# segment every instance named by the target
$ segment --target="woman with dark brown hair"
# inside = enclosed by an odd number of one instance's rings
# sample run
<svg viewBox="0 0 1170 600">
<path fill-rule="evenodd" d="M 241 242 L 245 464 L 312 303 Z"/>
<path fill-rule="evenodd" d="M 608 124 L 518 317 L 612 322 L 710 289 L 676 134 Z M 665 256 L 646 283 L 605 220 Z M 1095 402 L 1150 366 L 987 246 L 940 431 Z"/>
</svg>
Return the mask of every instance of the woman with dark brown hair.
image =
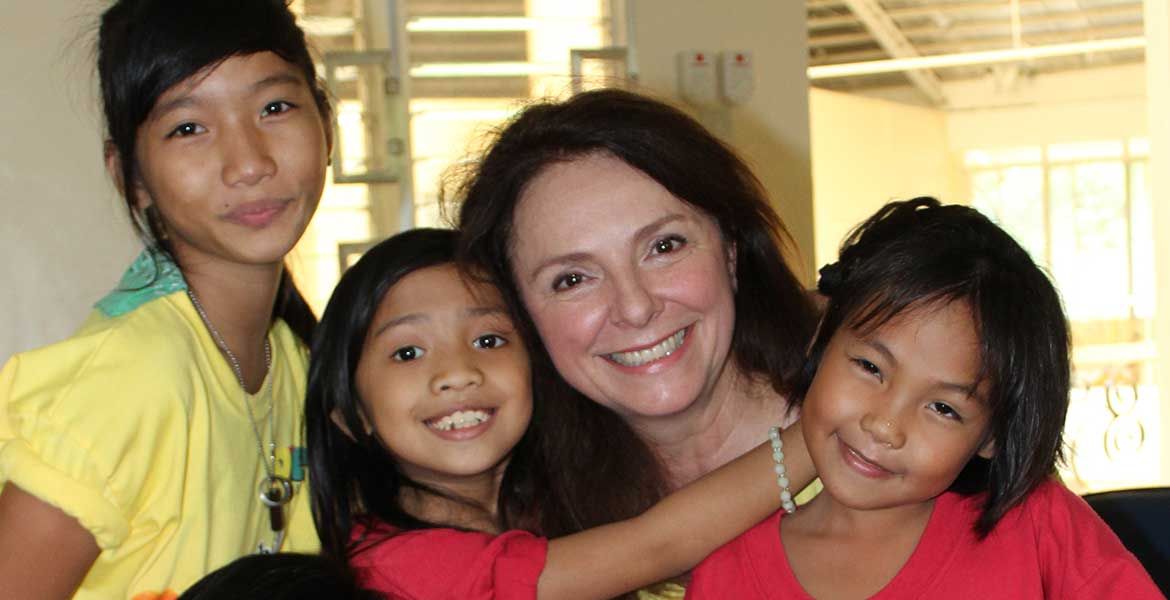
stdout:
<svg viewBox="0 0 1170 600">
<path fill-rule="evenodd" d="M 687 483 L 747 451 L 766 438 L 770 425 L 792 423 L 788 397 L 816 322 L 807 295 L 783 257 L 790 240 L 756 177 L 736 154 L 683 112 L 648 97 L 617 90 L 599 90 L 529 107 L 503 129 L 458 193 L 462 256 L 498 281 L 531 345 L 534 371 L 560 374 L 537 378 L 548 388 L 535 396 L 573 405 L 562 435 L 572 436 L 575 420 L 613 420 L 609 440 L 573 440 L 595 445 L 599 462 L 613 467 L 604 493 L 630 492 L 628 514 L 586 514 L 585 524 L 626 517 L 648 504 L 654 496 Z M 805 484 L 813 477 L 798 434 L 786 437 L 793 484 Z M 647 455 L 660 471 L 624 473 L 623 462 L 638 463 Z"/>
</svg>

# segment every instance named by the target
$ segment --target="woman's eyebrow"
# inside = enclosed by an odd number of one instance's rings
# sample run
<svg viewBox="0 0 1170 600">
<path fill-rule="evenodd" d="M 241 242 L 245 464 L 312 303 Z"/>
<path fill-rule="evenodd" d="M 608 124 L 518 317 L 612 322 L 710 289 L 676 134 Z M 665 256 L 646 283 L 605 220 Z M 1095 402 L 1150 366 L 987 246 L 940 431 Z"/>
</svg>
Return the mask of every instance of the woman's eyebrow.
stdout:
<svg viewBox="0 0 1170 600">
<path fill-rule="evenodd" d="M 537 279 L 541 272 L 551 266 L 568 262 L 579 262 L 587 260 L 592 256 L 587 252 L 571 252 L 564 254 L 555 256 L 545 260 L 532 269 L 528 276 L 528 282 L 533 282 Z"/>
<path fill-rule="evenodd" d="M 533 282 L 539 276 L 540 272 L 552 265 L 568 262 L 577 262 L 589 259 L 591 255 L 587 252 L 572 252 L 555 256 L 545 260 L 532 269 L 528 276 L 528 281 Z M 688 219 L 684 214 L 673 213 L 655 220 L 650 223 L 639 228 L 634 234 L 633 239 L 641 239 L 653 233 L 667 224 L 677 221 L 682 221 Z"/>
<path fill-rule="evenodd" d="M 677 213 L 673 213 L 662 217 L 638 229 L 635 234 L 634 239 L 640 239 L 645 237 L 656 231 L 665 225 L 677 221 L 681 221 L 687 219 L 684 215 Z"/>
</svg>

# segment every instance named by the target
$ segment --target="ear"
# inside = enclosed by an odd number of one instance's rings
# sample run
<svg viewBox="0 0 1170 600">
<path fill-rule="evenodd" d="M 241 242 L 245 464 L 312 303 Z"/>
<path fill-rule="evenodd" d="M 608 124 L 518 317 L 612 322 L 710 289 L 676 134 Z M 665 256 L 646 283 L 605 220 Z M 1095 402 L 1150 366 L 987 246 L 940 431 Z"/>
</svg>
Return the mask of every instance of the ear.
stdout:
<svg viewBox="0 0 1170 600">
<path fill-rule="evenodd" d="M 342 433 L 352 441 L 358 442 L 357 438 L 350 430 L 343 416 L 336 407 L 330 414 L 330 418 L 334 425 L 340 429 Z M 372 429 L 363 412 L 359 410 L 359 416 L 361 419 L 365 434 L 369 434 Z"/>
<path fill-rule="evenodd" d="M 112 140 L 106 139 L 103 144 L 103 157 L 106 169 L 109 176 L 112 180 L 117 190 L 120 194 L 124 194 L 125 190 L 125 183 L 123 179 L 122 164 L 120 156 Z"/>
<path fill-rule="evenodd" d="M 152 202 L 142 185 L 136 183 L 131 190 L 127 190 L 122 167 L 122 158 L 112 140 L 107 139 L 103 144 L 103 156 L 107 172 L 114 183 L 117 190 L 121 195 L 133 194 L 135 209 L 142 210 L 153 203 Z"/>
<path fill-rule="evenodd" d="M 995 456 L 996 451 L 994 439 L 988 439 L 977 452 L 977 455 L 982 458 L 990 460 Z"/>
</svg>

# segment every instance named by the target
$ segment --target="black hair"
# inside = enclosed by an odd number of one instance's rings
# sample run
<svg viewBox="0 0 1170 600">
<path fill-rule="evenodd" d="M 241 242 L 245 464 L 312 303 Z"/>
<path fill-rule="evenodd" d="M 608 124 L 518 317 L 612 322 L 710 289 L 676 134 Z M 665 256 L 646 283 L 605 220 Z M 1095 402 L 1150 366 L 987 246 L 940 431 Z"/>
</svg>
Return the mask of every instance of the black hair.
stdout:
<svg viewBox="0 0 1170 600">
<path fill-rule="evenodd" d="M 372 321 L 383 298 L 398 281 L 417 270 L 454 262 L 454 231 L 416 228 L 392 237 L 367 250 L 360 259 L 342 275 L 327 305 L 313 338 L 310 354 L 305 420 L 310 469 L 313 515 L 325 555 L 345 561 L 350 553 L 349 533 L 362 514 L 372 515 L 399 529 L 408 530 L 434 526 L 412 516 L 401 506 L 400 493 L 404 487 L 422 487 L 404 475 L 395 458 L 375 435 L 366 433 L 360 396 L 357 389 L 356 372 Z M 342 430 L 334 419 L 342 420 L 347 430 Z"/>
<path fill-rule="evenodd" d="M 1070 392 L 1070 334 L 1060 299 L 1050 279 L 1011 236 L 972 207 L 940 204 L 936 199 L 923 197 L 887 204 L 851 232 L 842 245 L 838 262 L 822 269 L 818 288 L 828 299 L 821 325 L 810 349 L 795 402 L 802 403 L 831 338 L 842 326 L 863 332 L 872 331 L 907 311 L 959 301 L 969 305 L 979 339 L 980 355 L 979 383 L 986 386 L 990 415 L 988 433 L 996 448 L 990 460 L 974 456 L 951 487 L 961 493 L 987 493 L 975 528 L 980 538 L 988 534 L 1003 515 L 1050 475 L 1062 456 L 1062 435 Z"/>
<path fill-rule="evenodd" d="M 201 0 L 193 2 L 166 0 L 120 0 L 102 14 L 97 43 L 97 63 L 107 131 L 107 152 L 116 153 L 120 167 L 118 179 L 134 228 L 147 246 L 154 246 L 174 259 L 157 209 L 137 210 L 135 183 L 140 177 L 136 147 L 139 127 L 145 122 L 160 96 L 175 85 L 231 57 L 271 51 L 295 67 L 309 86 L 329 136 L 331 108 L 325 90 L 316 74 L 303 31 L 297 26 L 295 17 L 282 0 Z M 307 345 L 317 320 L 285 267 L 282 273 L 272 317 L 283 319 Z"/>
<path fill-rule="evenodd" d="M 385 597 L 376 591 L 360 588 L 346 565 L 322 556 L 290 553 L 246 555 L 208 574 L 181 595 L 177 600 L 253 600 L 260 598 L 275 600 L 318 600 L 324 598 L 335 600 L 381 600 Z"/>
</svg>

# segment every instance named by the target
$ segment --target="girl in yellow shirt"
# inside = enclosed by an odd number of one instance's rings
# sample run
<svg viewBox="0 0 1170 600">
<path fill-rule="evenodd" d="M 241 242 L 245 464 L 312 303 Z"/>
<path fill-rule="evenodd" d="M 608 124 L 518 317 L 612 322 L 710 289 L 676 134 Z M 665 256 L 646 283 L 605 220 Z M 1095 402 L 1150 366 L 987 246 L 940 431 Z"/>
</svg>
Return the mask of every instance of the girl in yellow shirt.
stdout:
<svg viewBox="0 0 1170 600">
<path fill-rule="evenodd" d="M 331 141 L 329 105 L 294 17 L 280 0 L 119 0 L 101 16 L 97 53 L 107 131 L 105 162 L 147 247 L 115 291 L 101 301 L 78 333 L 63 342 L 13 357 L 0 373 L 0 583 L 5 598 L 145 598 L 173 596 L 211 570 L 247 553 L 317 549 L 302 486 L 300 409 L 304 391 L 307 340 L 316 321 L 282 263 L 304 231 L 322 194 Z"/>
</svg>

